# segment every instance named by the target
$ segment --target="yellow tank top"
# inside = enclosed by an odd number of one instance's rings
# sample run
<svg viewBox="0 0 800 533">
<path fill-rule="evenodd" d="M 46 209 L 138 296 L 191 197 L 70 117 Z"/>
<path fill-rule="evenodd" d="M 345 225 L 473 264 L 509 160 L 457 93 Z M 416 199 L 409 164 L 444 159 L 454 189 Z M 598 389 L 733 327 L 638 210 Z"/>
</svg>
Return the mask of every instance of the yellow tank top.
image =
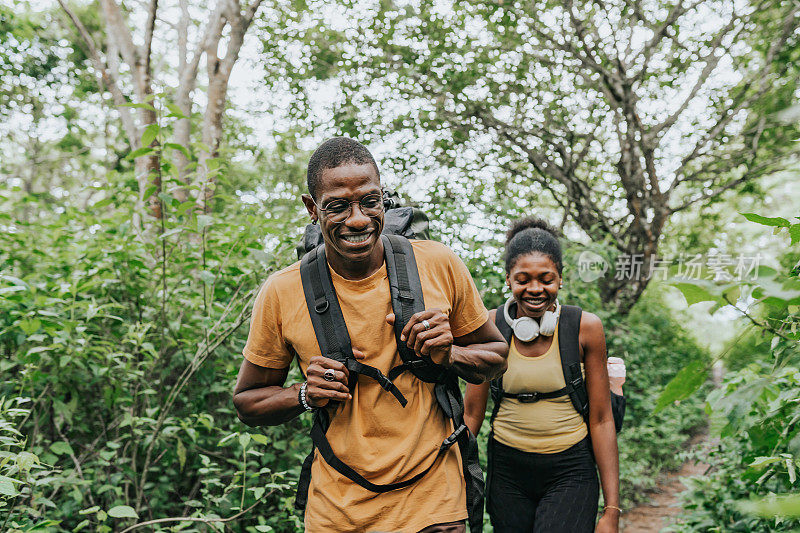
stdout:
<svg viewBox="0 0 800 533">
<path fill-rule="evenodd" d="M 523 403 L 514 398 L 503 398 L 493 426 L 494 438 L 504 444 L 525 452 L 546 453 L 557 453 L 565 450 L 587 437 L 588 429 L 582 417 L 575 409 L 567 395 L 557 398 L 540 400 L 532 403 Z M 535 357 L 529 357 L 519 354 L 513 336 L 508 357 L 508 369 L 503 376 L 503 390 L 510 393 L 533 392 L 552 392 L 565 387 L 558 343 L 558 326 L 551 344 L 546 353 Z"/>
</svg>

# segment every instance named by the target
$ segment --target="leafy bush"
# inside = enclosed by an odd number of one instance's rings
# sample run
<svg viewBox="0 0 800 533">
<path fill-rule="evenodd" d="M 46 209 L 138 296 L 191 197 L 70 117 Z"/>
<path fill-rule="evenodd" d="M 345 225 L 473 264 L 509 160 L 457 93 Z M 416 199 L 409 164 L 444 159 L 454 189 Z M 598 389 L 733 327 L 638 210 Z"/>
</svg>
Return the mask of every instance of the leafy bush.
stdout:
<svg viewBox="0 0 800 533">
<path fill-rule="evenodd" d="M 800 395 L 800 370 L 796 367 L 788 367 L 776 370 L 763 363 L 754 363 L 746 368 L 730 374 L 721 388 L 714 391 L 708 397 L 715 433 L 721 440 L 707 460 L 712 468 L 708 475 L 689 480 L 689 488 L 682 496 L 685 511 L 680 524 L 672 531 L 738 531 L 759 532 L 786 531 L 800 527 L 800 520 L 792 520 L 777 516 L 765 517 L 755 516 L 742 507 L 742 501 L 800 490 L 796 472 L 800 465 L 800 433 L 798 407 Z"/>
<path fill-rule="evenodd" d="M 718 438 L 718 444 L 706 460 L 711 467 L 707 476 L 689 480 L 689 489 L 682 495 L 685 511 L 679 523 L 670 531 L 733 531 L 764 532 L 793 530 L 800 527 L 800 507 L 797 503 L 800 489 L 797 473 L 800 462 L 800 351 L 798 329 L 800 322 L 800 273 L 795 266 L 787 276 L 763 267 L 754 282 L 740 286 L 704 284 L 698 287 L 681 287 L 699 301 L 708 300 L 736 306 L 750 325 L 770 341 L 766 357 L 761 350 L 751 353 L 751 363 L 744 365 L 741 350 L 735 360 L 738 368 L 728 374 L 722 387 L 707 396 L 707 409 L 711 417 L 712 438 Z M 793 246 L 800 241 L 800 223 L 792 223 L 785 219 L 746 215 L 749 220 L 777 228 L 776 234 L 786 228 Z M 673 390 L 684 389 L 683 393 L 692 392 L 687 379 L 678 377 L 671 385 Z"/>
<path fill-rule="evenodd" d="M 295 216 L 264 220 L 257 208 L 229 208 L 224 215 L 200 212 L 192 200 L 181 203 L 165 192 L 159 197 L 167 215 L 162 226 L 149 221 L 141 232 L 131 220 L 131 207 L 138 201 L 126 174 L 119 174 L 105 187 L 87 187 L 88 207 L 38 205 L 40 216 L 32 223 L 13 217 L 13 209 L 2 209 L 0 240 L 0 376 L 0 398 L 31 397 L 30 412 L 19 431 L 26 436 L 26 452 L 59 470 L 39 493 L 28 486 L 15 507 L 6 502 L 12 522 L 72 530 L 112 531 L 131 524 L 131 517 L 144 520 L 183 516 L 212 523 L 258 505 L 238 520 L 242 524 L 287 531 L 296 530 L 297 520 L 290 511 L 290 479 L 295 479 L 300 457 L 308 450 L 303 418 L 284 426 L 247 434 L 235 415 L 230 396 L 241 356 L 252 295 L 271 269 L 286 263 L 293 251 Z M 264 232 L 272 236 L 267 249 L 262 241 Z M 174 180 L 165 180 L 169 190 L 180 185 Z M 4 493 L 12 493 L 4 480 Z"/>
</svg>

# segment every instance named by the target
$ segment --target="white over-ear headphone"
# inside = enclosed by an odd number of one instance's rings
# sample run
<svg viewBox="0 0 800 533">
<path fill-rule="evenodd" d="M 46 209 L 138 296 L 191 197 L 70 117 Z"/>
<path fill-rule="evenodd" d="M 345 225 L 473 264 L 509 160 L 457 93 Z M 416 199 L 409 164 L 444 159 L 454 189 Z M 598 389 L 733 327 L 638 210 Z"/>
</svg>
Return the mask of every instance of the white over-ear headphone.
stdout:
<svg viewBox="0 0 800 533">
<path fill-rule="evenodd" d="M 556 311 L 546 310 L 539 323 L 531 317 L 520 317 L 515 319 L 511 317 L 510 310 L 511 305 L 516 303 L 513 297 L 508 299 L 504 307 L 504 314 L 507 322 L 513 330 L 515 336 L 522 342 L 528 342 L 533 340 L 540 335 L 551 336 L 555 333 L 556 328 L 560 314 L 561 306 L 556 298 Z"/>
</svg>

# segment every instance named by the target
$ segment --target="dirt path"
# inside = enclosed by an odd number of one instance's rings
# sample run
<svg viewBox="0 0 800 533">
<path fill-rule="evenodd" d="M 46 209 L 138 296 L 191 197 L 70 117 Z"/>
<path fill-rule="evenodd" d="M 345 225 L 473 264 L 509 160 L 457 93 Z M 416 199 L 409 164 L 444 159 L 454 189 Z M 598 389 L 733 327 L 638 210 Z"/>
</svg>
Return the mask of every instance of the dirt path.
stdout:
<svg viewBox="0 0 800 533">
<path fill-rule="evenodd" d="M 650 494 L 650 503 L 638 506 L 623 514 L 621 521 L 621 532 L 626 533 L 657 533 L 663 528 L 671 524 L 674 518 L 681 510 L 678 495 L 687 487 L 681 482 L 681 478 L 704 474 L 708 465 L 691 461 L 684 464 L 680 470 L 664 476 L 656 491 Z M 690 444 L 694 448 L 707 445 L 705 434 L 694 438 Z"/>
</svg>

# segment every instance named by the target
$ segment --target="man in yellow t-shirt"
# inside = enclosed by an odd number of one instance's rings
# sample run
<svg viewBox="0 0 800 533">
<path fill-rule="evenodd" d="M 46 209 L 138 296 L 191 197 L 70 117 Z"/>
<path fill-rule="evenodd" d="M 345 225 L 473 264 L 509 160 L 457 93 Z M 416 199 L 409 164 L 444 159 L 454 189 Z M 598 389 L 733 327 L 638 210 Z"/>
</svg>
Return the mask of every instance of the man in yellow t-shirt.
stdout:
<svg viewBox="0 0 800 533">
<path fill-rule="evenodd" d="M 270 276 L 256 297 L 248 340 L 233 397 L 240 419 L 249 425 L 278 425 L 310 409 L 328 409 L 331 421 L 326 434 L 335 455 L 371 483 L 382 485 L 409 479 L 430 468 L 422 478 L 406 487 L 377 494 L 341 475 L 317 452 L 312 463 L 304 525 L 309 532 L 347 531 L 360 532 L 465 532 L 466 500 L 461 458 L 455 446 L 439 455 L 439 447 L 454 429 L 435 400 L 433 384 L 421 381 L 408 372 L 401 373 L 393 382 L 408 402 L 404 407 L 376 382 L 360 374 L 355 387 L 348 388 L 349 371 L 344 364 L 321 355 L 303 292 L 299 262 Z M 328 266 L 356 359 L 385 373 L 401 363 L 393 327 L 394 322 L 382 241 L 383 213 L 378 167 L 367 149 L 352 139 L 336 138 L 324 142 L 310 158 L 307 177 L 309 192 L 302 198 L 313 223 L 320 223 Z M 499 376 L 505 370 L 507 346 L 489 317 L 465 265 L 444 245 L 431 241 L 411 241 L 419 272 L 426 309 L 412 316 L 400 338 L 416 353 L 448 367 L 470 382 L 481 382 Z M 284 387 L 289 365 L 296 356 L 307 381 Z"/>
</svg>

